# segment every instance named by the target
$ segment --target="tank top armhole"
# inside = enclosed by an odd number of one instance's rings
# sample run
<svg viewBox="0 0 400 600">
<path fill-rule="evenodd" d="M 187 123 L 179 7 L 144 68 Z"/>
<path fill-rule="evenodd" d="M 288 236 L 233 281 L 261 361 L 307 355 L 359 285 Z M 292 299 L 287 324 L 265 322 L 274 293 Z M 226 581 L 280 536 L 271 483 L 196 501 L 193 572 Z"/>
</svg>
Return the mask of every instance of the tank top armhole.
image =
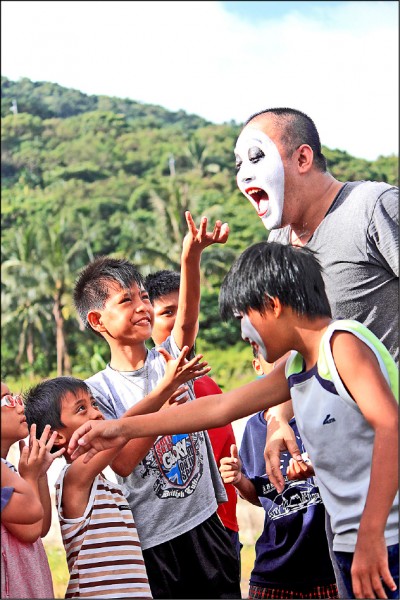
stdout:
<svg viewBox="0 0 400 600">
<path fill-rule="evenodd" d="M 387 382 L 395 396 L 398 403 L 398 388 L 397 369 L 393 360 L 384 345 L 365 326 L 358 322 L 353 320 L 346 319 L 333 321 L 329 326 L 321 341 L 320 355 L 318 361 L 318 371 L 321 377 L 332 381 L 339 395 L 353 406 L 357 406 L 355 402 L 346 389 L 337 370 L 335 362 L 333 357 L 331 345 L 331 337 L 335 331 L 346 331 L 354 335 L 369 347 L 377 358 L 380 368 Z"/>
</svg>

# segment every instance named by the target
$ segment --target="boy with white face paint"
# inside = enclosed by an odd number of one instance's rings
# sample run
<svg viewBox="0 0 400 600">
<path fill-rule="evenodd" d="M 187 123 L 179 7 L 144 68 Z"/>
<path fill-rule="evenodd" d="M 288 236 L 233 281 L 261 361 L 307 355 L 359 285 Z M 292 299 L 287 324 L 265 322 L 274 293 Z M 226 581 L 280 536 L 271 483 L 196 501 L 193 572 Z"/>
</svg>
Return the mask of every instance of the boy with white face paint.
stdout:
<svg viewBox="0 0 400 600">
<path fill-rule="evenodd" d="M 290 358 L 281 360 L 266 377 L 225 393 L 199 398 L 163 415 L 155 414 L 122 419 L 110 423 L 89 422 L 74 434 L 69 450 L 73 452 L 79 439 L 80 451 L 90 448 L 87 461 L 100 450 L 134 437 L 215 427 L 284 402 L 289 395 L 293 398 L 297 426 L 313 465 L 322 499 L 331 519 L 334 536 L 334 550 L 347 591 L 345 598 L 398 598 L 399 563 L 398 482 L 398 370 L 386 347 L 362 324 L 350 319 L 332 319 L 319 264 L 310 251 L 278 243 L 262 242 L 249 247 L 233 265 L 221 286 L 220 305 L 222 318 L 246 315 L 263 342 L 270 362 L 275 362 L 290 352 Z M 249 332 L 245 322 L 243 335 Z"/>
<path fill-rule="evenodd" d="M 264 598 L 337 598 L 337 588 L 324 529 L 325 511 L 319 491 L 312 477 L 314 473 L 312 467 L 293 473 L 290 467 L 290 455 L 287 451 L 281 457 L 281 469 L 285 479 L 285 490 L 279 495 L 265 473 L 263 455 L 267 426 L 267 411 L 262 410 L 251 417 L 246 423 L 239 451 L 236 445 L 231 446 L 230 456 L 221 460 L 220 472 L 225 484 L 232 484 L 243 499 L 265 510 L 264 526 L 255 544 L 255 562 L 250 576 L 248 596 L 250 600 Z M 263 377 L 271 371 L 271 365 L 264 360 L 252 336 L 253 326 L 249 329 L 244 325 L 245 315 L 242 320 L 242 333 L 248 337 L 253 349 L 253 366 L 258 378 Z M 290 423 L 300 447 L 304 450 L 296 422 L 293 418 Z"/>
<path fill-rule="evenodd" d="M 333 317 L 355 319 L 365 325 L 383 342 L 398 365 L 398 188 L 384 183 L 362 181 L 342 183 L 329 174 L 317 130 L 313 121 L 301 111 L 289 108 L 272 108 L 252 115 L 246 122 L 236 144 L 237 186 L 253 205 L 269 233 L 268 240 L 308 247 L 316 253 L 323 269 L 323 275 Z M 279 492 L 284 485 L 280 467 L 280 451 L 288 449 L 297 460 L 302 459 L 288 421 L 294 415 L 290 400 L 287 404 L 271 408 L 265 457 L 267 473 Z M 281 158 L 282 171 L 277 152 Z"/>
</svg>

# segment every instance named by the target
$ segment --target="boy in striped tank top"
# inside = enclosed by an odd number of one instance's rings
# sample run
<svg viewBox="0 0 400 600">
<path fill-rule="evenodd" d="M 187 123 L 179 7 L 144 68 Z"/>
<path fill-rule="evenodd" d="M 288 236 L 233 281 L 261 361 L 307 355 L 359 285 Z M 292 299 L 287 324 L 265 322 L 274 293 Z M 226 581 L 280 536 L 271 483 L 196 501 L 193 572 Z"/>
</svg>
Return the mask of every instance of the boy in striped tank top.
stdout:
<svg viewBox="0 0 400 600">
<path fill-rule="evenodd" d="M 374 334 L 358 321 L 332 318 L 319 263 L 309 249 L 271 242 L 261 242 L 248 248 L 233 265 L 223 282 L 220 294 L 220 309 L 223 318 L 234 317 L 240 320 L 243 339 L 258 349 L 268 363 L 279 361 L 275 368 L 263 378 L 226 393 L 199 398 L 163 418 L 157 414 L 121 419 L 113 423 L 112 440 L 106 430 L 108 424 L 86 423 L 71 440 L 69 451 L 74 450 L 79 439 L 80 450 L 88 451 L 86 461 L 116 440 L 121 443 L 130 438 L 216 427 L 284 402 L 291 395 L 298 429 L 314 468 L 320 493 L 330 518 L 334 536 L 333 549 L 347 593 L 345 598 L 399 598 L 398 431 L 398 370 L 388 350 Z M 305 563 L 303 569 L 313 569 L 314 565 Z"/>
<path fill-rule="evenodd" d="M 152 598 L 140 542 L 133 516 L 121 486 L 106 479 L 102 473 L 103 469 L 110 464 L 121 448 L 119 447 L 99 453 L 94 462 L 86 465 L 81 459 L 71 464 L 69 457 L 56 482 L 56 503 L 70 576 L 65 598 L 85 597 L 90 598 Z M 26 417 L 29 424 L 35 423 L 39 433 L 50 423 L 52 432 L 58 432 L 53 448 L 58 450 L 67 447 L 70 439 L 75 430 L 89 419 L 100 420 L 104 418 L 98 408 L 89 388 L 82 380 L 66 376 L 43 381 L 29 391 L 26 396 Z M 199 363 L 200 354 L 185 364 L 187 347 L 175 361 L 163 350 L 163 355 L 167 362 L 166 375 L 157 388 L 131 411 L 136 414 L 172 405 L 177 397 L 181 396 L 180 402 L 185 399 L 186 386 L 180 385 L 199 373 L 208 372 L 203 363 Z"/>
</svg>

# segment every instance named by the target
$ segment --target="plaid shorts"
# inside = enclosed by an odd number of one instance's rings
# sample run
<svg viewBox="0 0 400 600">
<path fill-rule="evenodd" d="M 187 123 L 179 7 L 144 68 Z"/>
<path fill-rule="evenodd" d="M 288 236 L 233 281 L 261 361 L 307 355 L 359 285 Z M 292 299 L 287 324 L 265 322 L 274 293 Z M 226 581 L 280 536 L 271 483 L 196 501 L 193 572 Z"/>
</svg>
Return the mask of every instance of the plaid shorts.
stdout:
<svg viewBox="0 0 400 600">
<path fill-rule="evenodd" d="M 313 587 L 306 590 L 293 590 L 282 588 L 271 588 L 252 585 L 249 586 L 249 594 L 248 596 L 249 600 L 280 599 L 302 599 L 309 598 L 313 599 L 324 598 L 339 598 L 338 592 L 336 584 L 330 584 L 326 585 L 322 585 Z"/>
</svg>

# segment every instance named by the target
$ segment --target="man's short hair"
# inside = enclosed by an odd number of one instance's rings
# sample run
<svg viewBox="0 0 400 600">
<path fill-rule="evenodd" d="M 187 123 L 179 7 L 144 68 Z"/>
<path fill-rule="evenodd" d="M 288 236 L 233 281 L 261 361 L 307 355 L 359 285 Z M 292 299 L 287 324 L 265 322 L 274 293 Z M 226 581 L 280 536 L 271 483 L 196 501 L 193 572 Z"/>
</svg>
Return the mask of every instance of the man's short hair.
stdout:
<svg viewBox="0 0 400 600">
<path fill-rule="evenodd" d="M 264 116 L 268 115 L 272 116 L 273 121 L 282 130 L 281 140 L 289 155 L 291 155 L 300 145 L 305 144 L 309 145 L 312 149 L 314 154 L 314 158 L 313 162 L 318 169 L 323 172 L 327 172 L 327 164 L 326 159 L 322 152 L 321 143 L 317 129 L 312 119 L 304 113 L 296 109 L 288 108 L 273 108 L 264 110 L 253 114 L 246 120 L 245 125 L 253 121 L 261 120 Z"/>
<path fill-rule="evenodd" d="M 75 283 L 73 295 L 74 304 L 84 325 L 102 337 L 99 333 L 93 330 L 89 324 L 87 318 L 88 313 L 92 310 L 103 309 L 110 293 L 110 287 L 116 284 L 122 289 L 130 289 L 135 282 L 140 288 L 144 288 L 143 278 L 136 267 L 130 261 L 106 256 L 99 256 L 88 264 L 80 273 Z"/>
<path fill-rule="evenodd" d="M 154 301 L 171 293 L 179 290 L 180 286 L 180 273 L 169 270 L 161 270 L 150 274 L 144 279 L 144 286 L 149 295 L 150 300 L 153 304 Z"/>
<path fill-rule="evenodd" d="M 307 248 L 264 241 L 255 244 L 246 249 L 234 263 L 222 283 L 219 300 L 221 316 L 226 319 L 242 314 L 247 314 L 250 308 L 264 314 L 267 309 L 269 298 L 278 298 L 282 304 L 291 308 L 298 314 L 311 318 L 323 316 L 331 317 L 331 311 L 322 276 L 322 269 L 313 252 Z"/>
</svg>

